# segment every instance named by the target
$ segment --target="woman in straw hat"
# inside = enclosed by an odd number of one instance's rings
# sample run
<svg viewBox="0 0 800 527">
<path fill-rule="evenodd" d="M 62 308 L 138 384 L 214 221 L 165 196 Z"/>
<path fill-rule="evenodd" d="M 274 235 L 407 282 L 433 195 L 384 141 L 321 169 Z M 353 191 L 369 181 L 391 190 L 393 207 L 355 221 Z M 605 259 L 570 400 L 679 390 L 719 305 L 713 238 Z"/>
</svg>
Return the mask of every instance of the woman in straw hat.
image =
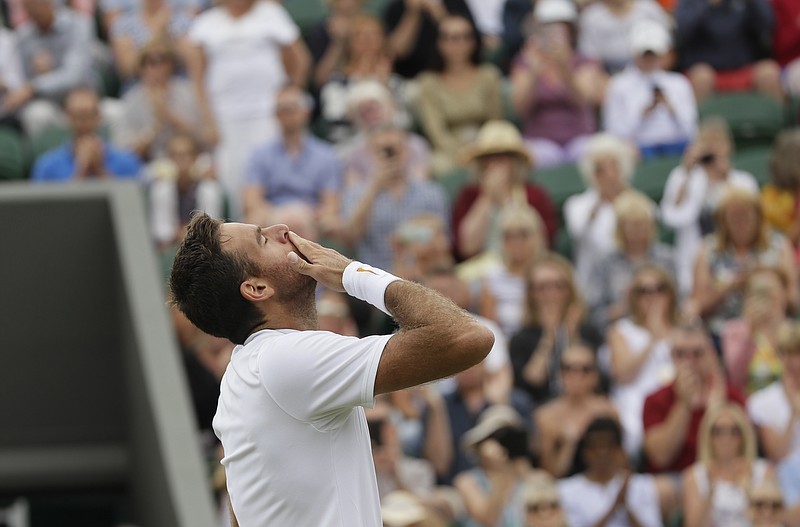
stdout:
<svg viewBox="0 0 800 527">
<path fill-rule="evenodd" d="M 543 189 L 527 180 L 534 163 L 514 125 L 506 121 L 492 120 L 483 125 L 475 142 L 465 150 L 465 162 L 475 164 L 478 181 L 463 188 L 457 198 L 454 207 L 453 225 L 456 249 L 460 257 L 466 259 L 485 251 L 497 251 L 501 244 L 498 220 L 501 211 L 512 204 L 527 204 L 540 214 L 546 225 L 549 243 L 554 239 L 558 223 L 556 211 L 549 197 Z"/>
</svg>

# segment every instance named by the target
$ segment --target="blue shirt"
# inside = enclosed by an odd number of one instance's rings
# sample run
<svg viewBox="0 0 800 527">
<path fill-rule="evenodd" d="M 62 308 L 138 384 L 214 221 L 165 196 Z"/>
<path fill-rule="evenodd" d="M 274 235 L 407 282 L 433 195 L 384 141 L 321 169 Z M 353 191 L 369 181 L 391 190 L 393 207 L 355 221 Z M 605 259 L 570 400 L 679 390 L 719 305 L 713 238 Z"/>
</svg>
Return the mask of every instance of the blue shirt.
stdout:
<svg viewBox="0 0 800 527">
<path fill-rule="evenodd" d="M 32 171 L 31 179 L 36 182 L 64 182 L 72 180 L 75 169 L 75 159 L 71 142 L 69 142 L 50 150 L 41 155 L 36 161 Z M 108 143 L 104 143 L 104 164 L 108 172 L 117 179 L 128 179 L 138 177 L 141 169 L 141 163 L 136 155 L 128 151 L 116 148 Z"/>
<path fill-rule="evenodd" d="M 319 205 L 321 195 L 326 192 L 338 192 L 342 185 L 342 168 L 333 148 L 330 144 L 307 134 L 303 139 L 298 153 L 293 155 L 286 151 L 282 138 L 253 149 L 246 171 L 246 185 L 257 185 L 262 188 L 268 201 L 275 206 L 299 201 L 314 206 Z"/>
</svg>

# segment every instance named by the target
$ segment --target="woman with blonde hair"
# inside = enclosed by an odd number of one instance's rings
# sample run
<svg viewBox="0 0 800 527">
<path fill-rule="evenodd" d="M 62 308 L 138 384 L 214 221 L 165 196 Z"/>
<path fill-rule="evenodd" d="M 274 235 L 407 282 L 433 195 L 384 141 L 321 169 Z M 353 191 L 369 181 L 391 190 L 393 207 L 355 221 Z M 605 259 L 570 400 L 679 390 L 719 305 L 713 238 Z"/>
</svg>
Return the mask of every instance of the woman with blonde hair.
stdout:
<svg viewBox="0 0 800 527">
<path fill-rule="evenodd" d="M 797 277 L 792 250 L 788 241 L 782 234 L 770 231 L 765 221 L 758 195 L 736 186 L 726 188 L 715 214 L 716 231 L 713 236 L 706 237 L 697 259 L 692 299 L 693 311 L 708 320 L 712 334 L 721 335 L 725 321 L 740 317 L 743 313 L 744 295 L 742 290 L 752 270 L 758 266 L 773 266 L 778 268 L 787 276 L 789 309 L 793 310 L 798 304 Z"/>
<path fill-rule="evenodd" d="M 726 403 L 706 410 L 698 434 L 698 461 L 683 472 L 684 527 L 749 527 L 747 516 L 749 488 L 775 476 L 768 462 L 757 458 L 757 446 L 755 433 L 744 412 L 739 406 Z"/>
<path fill-rule="evenodd" d="M 636 271 L 632 278 L 627 297 L 627 303 L 630 308 L 628 316 L 619 320 L 611 326 L 608 337 L 612 386 L 611 398 L 620 415 L 622 425 L 625 431 L 625 450 L 634 459 L 639 456 L 643 441 L 643 428 L 642 419 L 645 398 L 674 379 L 674 369 L 670 353 L 669 336 L 678 323 L 678 294 L 673 276 L 661 266 L 646 263 Z"/>
<path fill-rule="evenodd" d="M 585 306 L 575 281 L 571 263 L 559 255 L 550 253 L 535 261 L 526 277 L 525 290 L 525 312 L 524 325 L 510 340 L 509 351 L 514 373 L 514 384 L 537 405 L 545 402 L 561 393 L 559 366 L 562 354 L 572 342 L 583 341 L 596 350 L 603 342 L 602 335 L 585 321 Z"/>
<path fill-rule="evenodd" d="M 614 200 L 613 207 L 616 220 L 615 235 L 616 248 L 609 254 L 596 262 L 591 274 L 593 280 L 583 287 L 590 307 L 592 320 L 596 327 L 602 331 L 610 324 L 627 314 L 629 310 L 626 292 L 629 288 L 631 277 L 639 266 L 647 264 L 654 264 L 664 268 L 673 278 L 676 273 L 674 255 L 672 248 L 658 241 L 657 211 L 656 205 L 645 195 L 638 191 L 630 189 L 624 191 Z"/>
<path fill-rule="evenodd" d="M 525 522 L 524 527 L 568 527 L 564 513 L 561 507 L 559 494 L 555 482 L 552 478 L 532 475 L 525 479 L 523 490 L 523 498 L 526 510 Z"/>
</svg>

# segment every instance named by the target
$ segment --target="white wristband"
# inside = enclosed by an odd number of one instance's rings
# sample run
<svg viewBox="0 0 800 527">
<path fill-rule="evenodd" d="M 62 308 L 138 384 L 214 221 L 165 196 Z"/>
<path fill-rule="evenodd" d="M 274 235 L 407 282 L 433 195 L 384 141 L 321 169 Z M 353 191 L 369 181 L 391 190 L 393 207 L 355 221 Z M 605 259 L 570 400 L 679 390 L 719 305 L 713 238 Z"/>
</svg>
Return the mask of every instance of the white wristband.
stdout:
<svg viewBox="0 0 800 527">
<path fill-rule="evenodd" d="M 382 270 L 357 261 L 352 261 L 345 269 L 342 276 L 343 287 L 348 294 L 354 297 L 367 302 L 388 315 L 392 316 L 387 310 L 385 304 L 385 291 L 389 284 L 401 279 L 393 275 Z"/>
</svg>

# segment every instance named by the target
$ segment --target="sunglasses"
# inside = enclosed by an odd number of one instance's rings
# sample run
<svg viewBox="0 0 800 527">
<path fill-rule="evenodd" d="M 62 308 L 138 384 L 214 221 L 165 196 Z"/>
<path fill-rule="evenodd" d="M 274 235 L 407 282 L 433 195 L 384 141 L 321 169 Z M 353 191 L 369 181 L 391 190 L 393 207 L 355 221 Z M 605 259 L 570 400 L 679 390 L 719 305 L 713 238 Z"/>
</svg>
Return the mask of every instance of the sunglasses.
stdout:
<svg viewBox="0 0 800 527">
<path fill-rule="evenodd" d="M 167 63 L 171 61 L 171 59 L 168 55 L 164 54 L 153 54 L 151 55 L 147 55 L 143 57 L 142 62 L 145 65 L 159 65 Z"/>
<path fill-rule="evenodd" d="M 444 41 L 469 41 L 473 39 L 472 33 L 466 32 L 453 32 L 449 33 L 445 32 L 441 32 L 439 36 L 440 39 Z"/>
<path fill-rule="evenodd" d="M 585 365 L 567 364 L 562 363 L 560 367 L 564 373 L 580 373 L 584 375 L 587 375 L 595 371 L 595 366 L 586 364 Z"/>
<path fill-rule="evenodd" d="M 784 506 L 782 501 L 776 500 L 758 499 L 750 502 L 750 506 L 756 509 L 769 509 L 774 512 L 777 512 L 783 509 Z"/>
<path fill-rule="evenodd" d="M 706 351 L 702 348 L 673 348 L 672 353 L 675 358 L 680 359 L 689 359 L 689 358 L 697 360 L 703 357 Z"/>
<path fill-rule="evenodd" d="M 556 510 L 560 509 L 560 503 L 557 501 L 541 501 L 527 504 L 527 508 L 528 512 L 539 513 L 537 512 L 543 511 Z"/>
<path fill-rule="evenodd" d="M 563 290 L 567 289 L 568 285 L 565 281 L 561 280 L 551 280 L 549 281 L 542 281 L 533 283 L 533 289 L 537 291 L 556 290 Z"/>
<path fill-rule="evenodd" d="M 503 232 L 502 236 L 504 240 L 522 239 L 527 238 L 532 236 L 534 234 L 529 230 L 520 229 L 516 230 L 508 230 Z"/>
<path fill-rule="evenodd" d="M 647 286 L 639 285 L 634 288 L 634 293 L 641 296 L 648 295 L 657 294 L 661 294 L 665 293 L 669 291 L 669 287 L 665 283 L 661 283 L 653 286 Z"/>
</svg>

